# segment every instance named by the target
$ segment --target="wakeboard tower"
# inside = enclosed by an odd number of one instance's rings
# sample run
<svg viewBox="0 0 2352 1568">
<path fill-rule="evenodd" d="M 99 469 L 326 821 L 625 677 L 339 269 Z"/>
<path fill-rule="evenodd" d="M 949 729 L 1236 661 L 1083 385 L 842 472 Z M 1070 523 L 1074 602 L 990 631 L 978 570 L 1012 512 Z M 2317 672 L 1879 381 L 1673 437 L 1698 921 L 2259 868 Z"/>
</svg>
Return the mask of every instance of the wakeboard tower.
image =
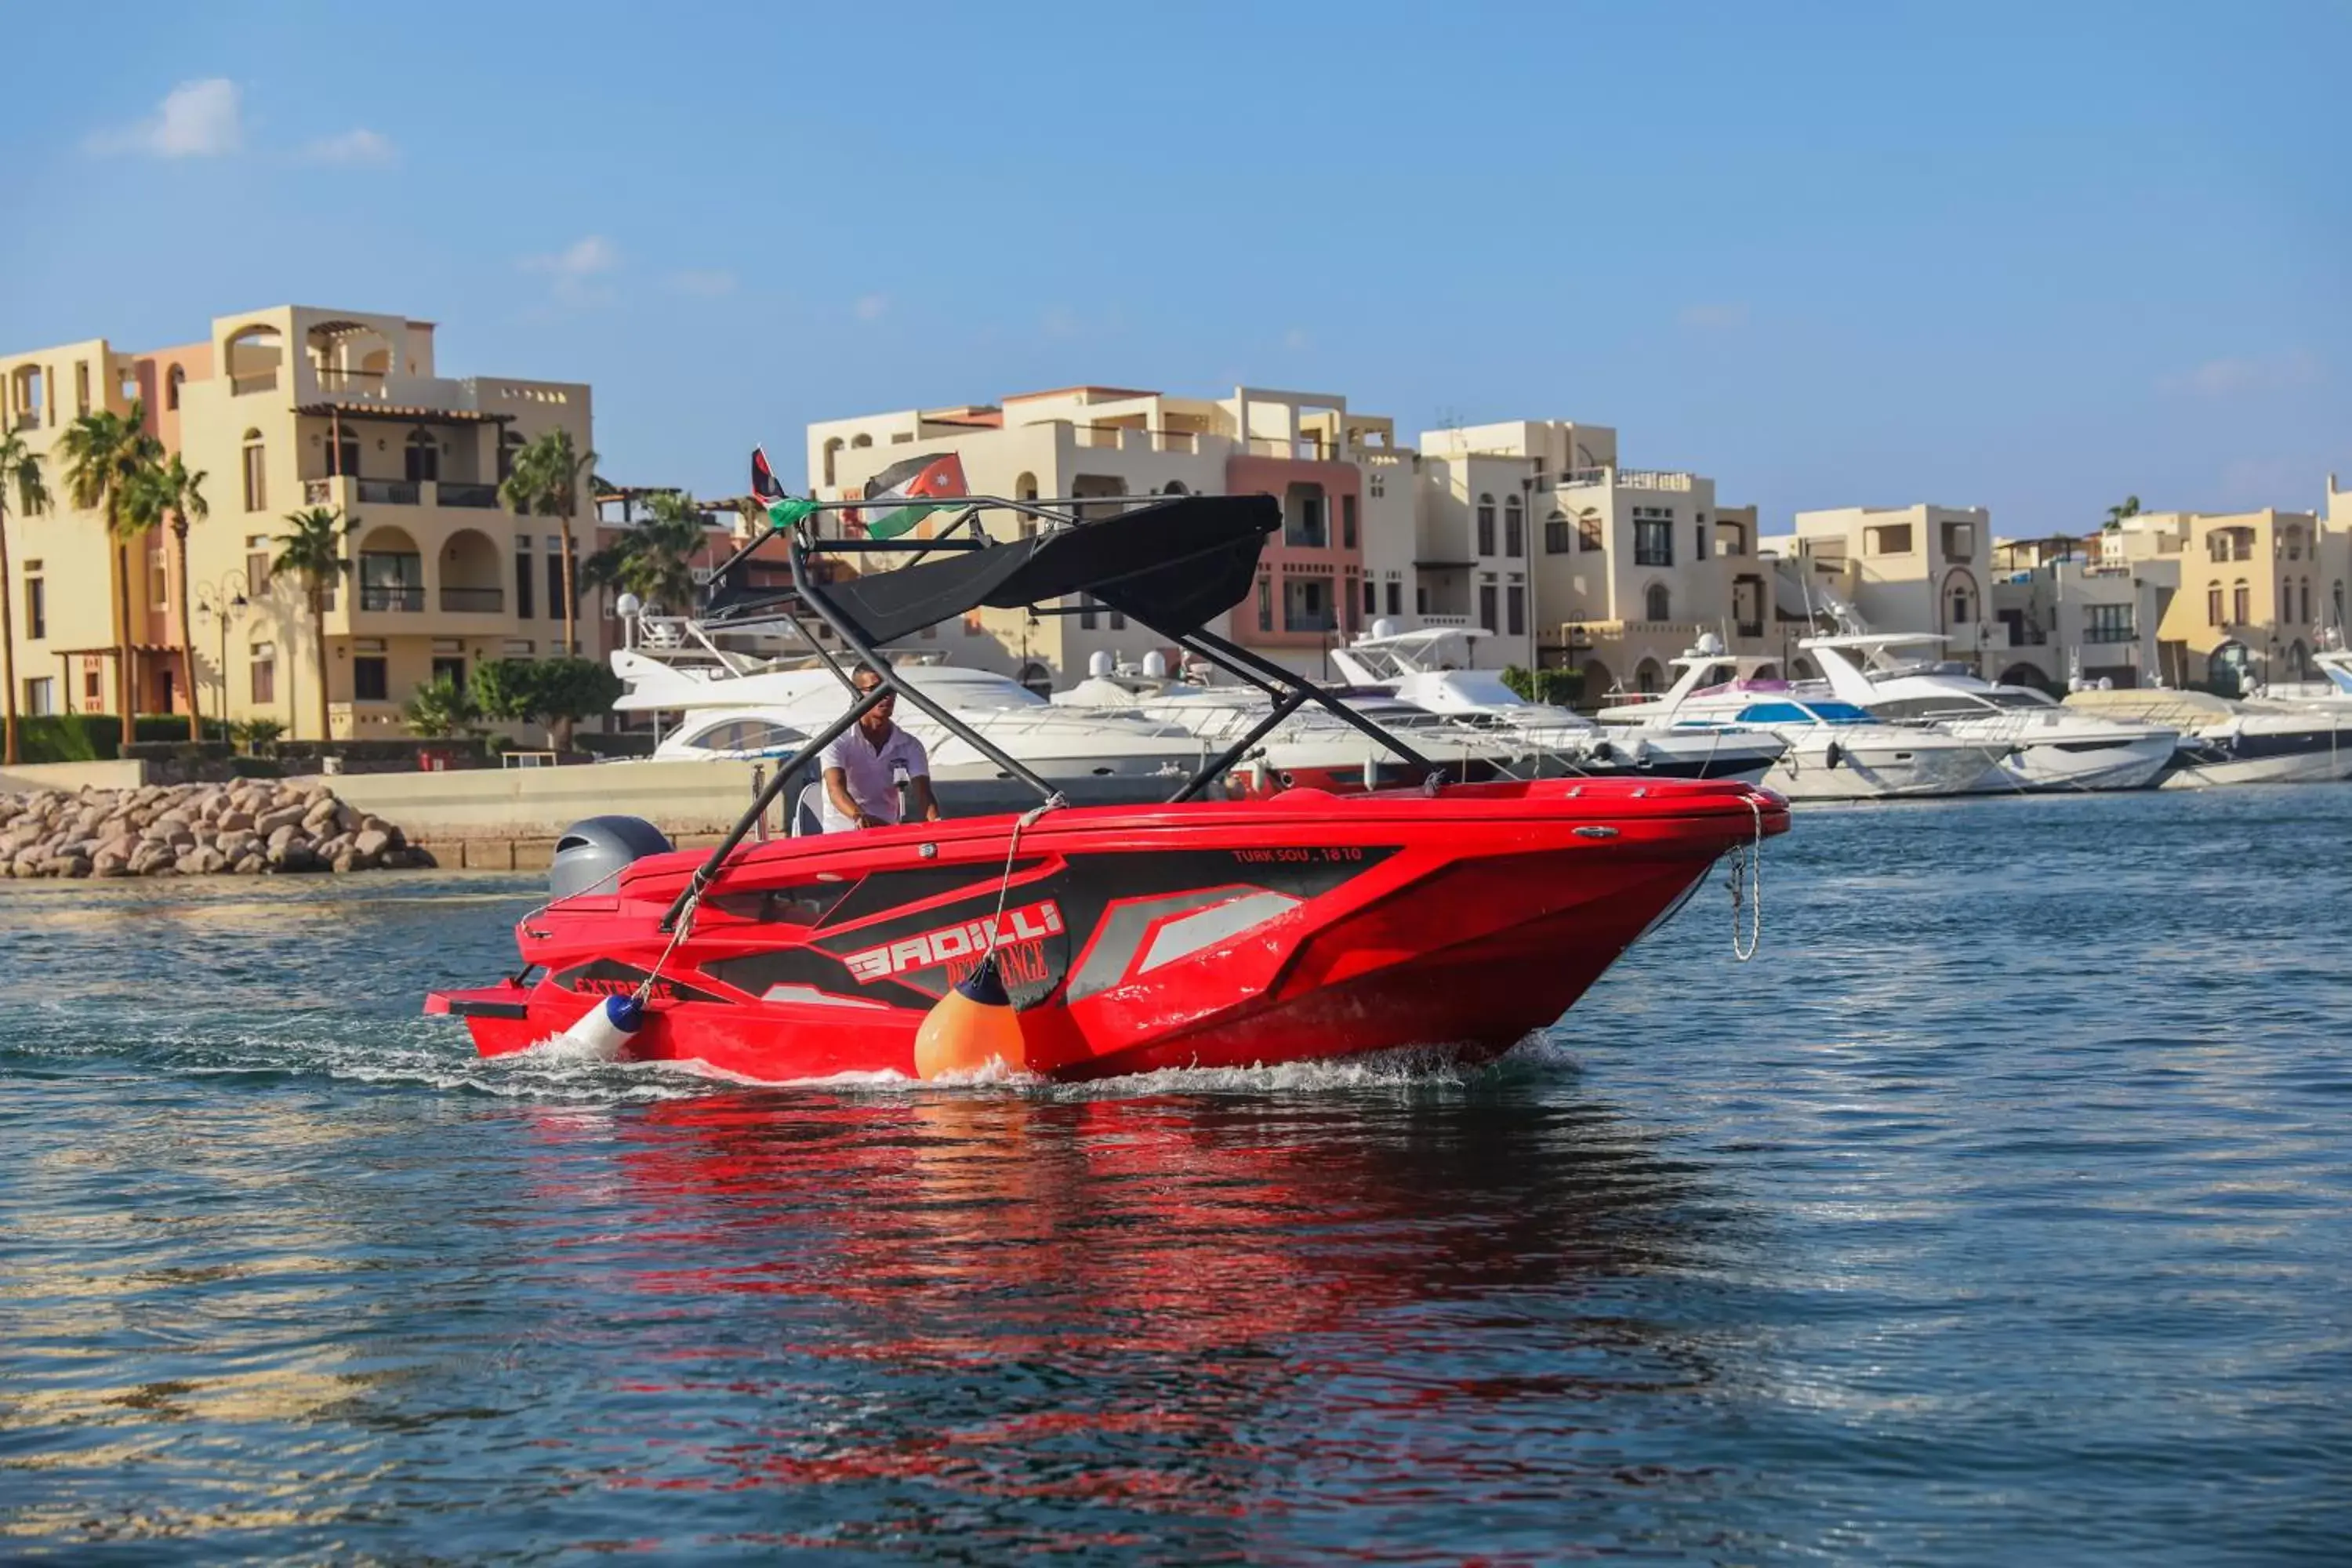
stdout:
<svg viewBox="0 0 2352 1568">
<path fill-rule="evenodd" d="M 705 624 L 792 627 L 845 687 L 846 710 L 781 768 L 716 849 L 681 852 L 637 818 L 593 818 L 560 839 L 549 901 L 517 925 L 522 970 L 493 986 L 433 993 L 425 1011 L 464 1018 L 484 1056 L 521 1050 L 559 1037 L 630 1059 L 692 1061 L 753 1080 L 785 1081 L 878 1072 L 929 1077 L 999 1060 L 1012 1069 L 1071 1079 L 1183 1067 L 1253 1066 L 1426 1046 L 1483 1059 L 1554 1021 L 1637 939 L 1675 910 L 1726 852 L 1749 854 L 1789 824 L 1781 798 L 1741 783 L 1573 778 L 1453 784 L 1401 739 L 1305 679 L 1208 630 L 1208 622 L 1248 595 L 1281 510 L 1270 496 L 1185 496 L 1124 502 L 1118 515 L 1081 521 L 1076 502 L 958 498 L 951 521 L 922 539 L 845 538 L 837 503 L 786 502 L 714 577 Z M 1066 807 L 1029 770 L 895 672 L 878 647 L 985 605 L 1051 616 L 1087 595 L 1271 698 L 1265 720 L 1153 805 Z M 889 694 L 923 710 L 1037 792 L 1033 812 L 749 842 L 778 797 L 834 739 Z M 1297 787 L 1261 799 L 1211 799 L 1225 774 L 1287 718 L 1313 702 L 1388 750 L 1419 784 L 1346 795 Z M 790 584 L 760 583 L 754 551 L 782 540 Z M 982 519 L 1007 512 L 1036 526 L 1023 537 L 992 540 Z M 866 694 L 851 679 L 861 661 L 884 678 Z"/>
</svg>

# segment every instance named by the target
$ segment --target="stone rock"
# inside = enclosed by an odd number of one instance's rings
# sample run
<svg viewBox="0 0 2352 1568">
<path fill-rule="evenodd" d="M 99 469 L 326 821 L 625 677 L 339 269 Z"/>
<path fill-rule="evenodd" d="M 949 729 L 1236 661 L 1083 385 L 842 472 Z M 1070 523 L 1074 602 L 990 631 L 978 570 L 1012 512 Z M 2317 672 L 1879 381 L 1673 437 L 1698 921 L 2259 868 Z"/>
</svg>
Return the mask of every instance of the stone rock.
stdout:
<svg viewBox="0 0 2352 1568">
<path fill-rule="evenodd" d="M 234 806 L 222 811 L 216 825 L 223 832 L 247 829 L 255 826 L 255 818 L 249 810 Z"/>
<path fill-rule="evenodd" d="M 79 854 L 57 855 L 42 864 L 42 874 L 46 876 L 79 878 L 89 876 L 93 863 L 86 857 Z"/>
<path fill-rule="evenodd" d="M 299 826 L 303 822 L 304 809 L 299 805 L 274 805 L 269 809 L 257 815 L 253 825 L 256 831 L 267 837 L 281 827 Z"/>
<path fill-rule="evenodd" d="M 352 838 L 351 847 L 354 854 L 362 859 L 372 861 L 380 858 L 386 850 L 394 847 L 390 834 L 380 827 L 362 830 Z"/>
<path fill-rule="evenodd" d="M 356 858 L 347 847 L 327 859 L 331 871 L 340 874 L 352 872 L 357 867 Z"/>
<path fill-rule="evenodd" d="M 297 840 L 301 835 L 298 825 L 285 823 L 268 834 L 266 842 L 268 853 L 274 858 L 281 854 L 288 845 Z"/>
<path fill-rule="evenodd" d="M 99 855 L 118 859 L 128 863 L 142 841 L 134 835 L 127 832 L 103 841 L 99 847 Z"/>
<path fill-rule="evenodd" d="M 287 844 L 281 851 L 274 852 L 270 862 L 279 868 L 290 872 L 300 872 L 320 869 L 320 862 L 308 841 L 297 839 Z"/>
<path fill-rule="evenodd" d="M 103 851 L 92 861 L 92 875 L 100 878 L 113 878 L 131 875 L 130 863 L 125 856 Z"/>
<path fill-rule="evenodd" d="M 347 804 L 338 802 L 335 816 L 335 827 L 338 833 L 346 836 L 355 834 L 362 826 L 361 814 Z"/>
<path fill-rule="evenodd" d="M 267 863 L 263 857 L 257 853 L 248 853 L 239 858 L 232 866 L 233 873 L 239 875 L 254 875 L 261 871 Z"/>
</svg>

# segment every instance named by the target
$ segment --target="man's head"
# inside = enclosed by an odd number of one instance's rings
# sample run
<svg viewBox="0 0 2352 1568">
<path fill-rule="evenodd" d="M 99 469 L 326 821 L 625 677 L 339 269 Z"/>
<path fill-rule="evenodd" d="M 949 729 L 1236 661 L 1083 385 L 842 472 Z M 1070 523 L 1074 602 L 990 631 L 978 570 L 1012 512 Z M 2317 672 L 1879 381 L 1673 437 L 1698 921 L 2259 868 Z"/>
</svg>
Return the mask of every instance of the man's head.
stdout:
<svg viewBox="0 0 2352 1568">
<path fill-rule="evenodd" d="M 895 692 L 884 696 L 878 703 L 860 717 L 859 728 L 871 738 L 887 736 L 891 727 L 891 714 L 895 706 Z M 870 666 L 861 665 L 853 674 L 853 681 L 861 698 L 884 683 L 881 673 Z"/>
</svg>

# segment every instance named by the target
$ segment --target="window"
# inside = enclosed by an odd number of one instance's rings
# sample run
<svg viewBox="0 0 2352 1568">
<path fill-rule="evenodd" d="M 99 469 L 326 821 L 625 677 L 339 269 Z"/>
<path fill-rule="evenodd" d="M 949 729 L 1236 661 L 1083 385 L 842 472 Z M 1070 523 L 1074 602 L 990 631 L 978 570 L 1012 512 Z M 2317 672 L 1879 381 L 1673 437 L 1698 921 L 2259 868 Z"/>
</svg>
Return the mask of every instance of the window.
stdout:
<svg viewBox="0 0 2352 1568">
<path fill-rule="evenodd" d="M 2300 605 L 2301 612 L 2298 618 L 2301 623 L 2308 626 L 2312 621 L 2311 607 L 2311 582 L 2306 578 L 2300 583 Z"/>
<path fill-rule="evenodd" d="M 75 367 L 76 395 L 78 412 L 81 415 L 88 415 L 90 411 L 90 375 L 89 363 L 78 361 Z"/>
<path fill-rule="evenodd" d="M 1864 553 L 1874 555 L 1898 554 L 1909 553 L 1912 549 L 1912 529 L 1908 523 L 1874 526 L 1864 529 Z"/>
<path fill-rule="evenodd" d="M 24 682 L 24 704 L 26 713 L 31 716 L 47 716 L 57 713 L 55 679 L 50 677 L 26 679 Z"/>
<path fill-rule="evenodd" d="M 352 659 L 353 690 L 355 700 L 365 702 L 387 701 L 388 683 L 387 659 L 382 656 L 361 656 Z"/>
<path fill-rule="evenodd" d="M 1377 596 L 1377 584 L 1372 579 L 1368 578 L 1362 581 L 1361 595 L 1362 608 L 1365 614 L 1376 614 L 1378 610 Z"/>
<path fill-rule="evenodd" d="M 244 510 L 250 512 L 266 510 L 268 506 L 266 487 L 265 449 L 258 429 L 249 429 L 245 433 L 243 449 L 243 493 Z"/>
<path fill-rule="evenodd" d="M 1671 596 L 1669 588 L 1664 584 L 1653 584 L 1645 590 L 1645 619 L 1654 622 L 1666 622 L 1671 620 Z"/>
<path fill-rule="evenodd" d="M 1319 549 L 1327 547 L 1329 542 L 1325 494 L 1319 484 L 1298 483 L 1287 487 L 1285 508 L 1285 543 L 1292 547 Z"/>
<path fill-rule="evenodd" d="M 1429 614 L 1430 595 L 1426 585 L 1416 584 L 1416 614 L 1424 615 Z"/>
<path fill-rule="evenodd" d="M 1513 559 L 1524 558 L 1525 552 L 1524 527 L 1521 500 L 1517 496 L 1507 497 L 1504 511 L 1505 527 L 1504 535 L 1504 555 Z"/>
<path fill-rule="evenodd" d="M 1693 557 L 1695 561 L 1703 561 L 1707 559 L 1707 529 L 1703 519 L 1695 525 Z"/>
<path fill-rule="evenodd" d="M 1098 621 L 1097 606 L 1097 602 L 1091 594 L 1082 594 L 1078 596 L 1080 611 L 1077 623 L 1082 630 L 1097 630 Z"/>
<path fill-rule="evenodd" d="M 1637 566 L 1668 567 L 1674 565 L 1672 516 L 1669 509 L 1636 506 L 1634 511 L 1634 562 Z"/>
<path fill-rule="evenodd" d="M 1345 549 L 1356 549 L 1359 542 L 1359 498 L 1352 494 L 1345 494 L 1340 498 L 1341 518 L 1341 546 Z M 1181 488 L 1171 486 L 1171 490 Z"/>
<path fill-rule="evenodd" d="M 425 600 L 420 555 L 414 552 L 373 550 L 362 552 L 358 557 L 359 607 L 363 610 L 415 613 L 425 609 Z"/>
<path fill-rule="evenodd" d="M 1546 520 L 1544 526 L 1544 548 L 1547 554 L 1567 553 L 1571 550 L 1570 526 L 1565 515 L 1556 510 Z"/>
<path fill-rule="evenodd" d="M 2101 644 L 2129 643 L 2135 641 L 2133 605 L 2121 604 L 2097 604 L 2087 607 L 2084 640 L 2089 643 Z"/>
<path fill-rule="evenodd" d="M 2340 630 L 2345 621 L 2345 584 L 2339 580 L 2333 584 L 2332 591 L 2333 611 L 2333 623 Z"/>
<path fill-rule="evenodd" d="M 335 475 L 346 477 L 358 477 L 360 470 L 360 444 L 357 436 L 349 432 L 342 432 L 336 442 L 334 466 L 331 472 Z"/>
<path fill-rule="evenodd" d="M 97 705 L 102 701 L 100 670 L 94 664 L 86 666 L 84 673 L 84 700 L 89 710 L 97 711 Z"/>
<path fill-rule="evenodd" d="M 1326 580 L 1311 577 L 1296 577 L 1286 580 L 1284 594 L 1286 629 L 1295 632 L 1325 632 L 1336 629 L 1330 585 Z"/>
<path fill-rule="evenodd" d="M 2252 622 L 2250 586 L 2242 579 L 2232 586 L 2232 624 L 2242 626 Z"/>
<path fill-rule="evenodd" d="M 558 549 L 548 553 L 545 559 L 548 618 L 561 620 L 564 615 L 563 572 L 563 553 Z"/>
<path fill-rule="evenodd" d="M 181 365 L 173 364 L 167 372 L 165 388 L 166 409 L 175 411 L 180 408 L 182 390 L 185 380 L 185 371 Z"/>
<path fill-rule="evenodd" d="M 25 596 L 28 639 L 37 640 L 46 637 L 46 595 L 45 580 L 37 576 L 28 576 L 25 581 Z"/>
<path fill-rule="evenodd" d="M 532 556 L 526 543 L 520 543 L 515 556 L 516 613 L 519 618 L 530 619 L 534 617 L 534 596 L 535 580 Z"/>
<path fill-rule="evenodd" d="M 1526 587 L 1516 584 L 1507 586 L 1506 591 L 1507 633 L 1514 637 L 1524 636 L 1526 629 Z"/>
<path fill-rule="evenodd" d="M 1601 521 L 1597 515 L 1587 513 L 1580 516 L 1578 523 L 1580 552 L 1592 552 L 1601 551 L 1605 545 Z"/>
<path fill-rule="evenodd" d="M 151 559 L 149 565 L 147 593 L 147 606 L 154 610 L 168 610 L 168 574 L 161 558 Z"/>
<path fill-rule="evenodd" d="M 1385 613 L 1393 616 L 1401 614 L 1402 584 L 1400 581 L 1392 579 L 1385 584 Z"/>
<path fill-rule="evenodd" d="M 249 665 L 250 683 L 250 700 L 256 704 L 274 702 L 274 644 L 261 644 L 251 647 Z"/>
<path fill-rule="evenodd" d="M 268 594 L 271 578 L 270 570 L 271 555 L 265 550 L 249 550 L 246 559 L 247 568 L 247 597 L 257 601 Z"/>
<path fill-rule="evenodd" d="M 432 679 L 437 681 L 446 679 L 455 687 L 463 689 L 466 680 L 466 665 L 463 657 L 436 656 L 431 660 Z"/>
<path fill-rule="evenodd" d="M 1272 588 L 1270 579 L 1263 576 L 1257 580 L 1256 603 L 1258 629 L 1262 632 L 1271 633 L 1274 627 Z"/>
<path fill-rule="evenodd" d="M 1969 625 L 1975 619 L 1973 593 L 1970 584 L 1957 582 L 1948 590 L 1950 626 L 1958 627 Z"/>
<path fill-rule="evenodd" d="M 2209 626 L 2219 626 L 2225 625 L 2223 615 L 2223 592 L 2219 584 L 2209 587 L 2207 610 Z"/>
<path fill-rule="evenodd" d="M 1495 628 L 1497 621 L 1497 589 L 1494 584 L 1483 584 L 1478 588 L 1479 616 L 1478 625 L 1481 628 L 1491 630 Z"/>
<path fill-rule="evenodd" d="M 1343 599 L 1345 613 L 1345 629 L 1351 634 L 1359 632 L 1362 625 L 1361 611 L 1369 606 L 1364 602 L 1369 599 L 1369 582 L 1364 585 L 1367 592 L 1360 595 L 1351 587 Z"/>
<path fill-rule="evenodd" d="M 412 433 L 407 439 L 405 452 L 405 479 L 412 482 L 437 479 L 437 464 L 438 449 L 433 437 L 427 432 L 420 429 Z"/>
<path fill-rule="evenodd" d="M 1496 511 L 1494 499 L 1491 494 L 1481 493 L 1475 509 L 1476 554 L 1482 557 L 1495 554 L 1496 538 Z"/>
</svg>

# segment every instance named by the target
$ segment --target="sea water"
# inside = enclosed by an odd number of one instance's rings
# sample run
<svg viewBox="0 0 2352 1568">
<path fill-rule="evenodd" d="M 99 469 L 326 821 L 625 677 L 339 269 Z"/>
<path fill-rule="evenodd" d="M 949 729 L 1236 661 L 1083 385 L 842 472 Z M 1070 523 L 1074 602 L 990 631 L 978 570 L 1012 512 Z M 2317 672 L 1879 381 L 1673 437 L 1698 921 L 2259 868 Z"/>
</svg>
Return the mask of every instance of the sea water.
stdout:
<svg viewBox="0 0 2352 1568">
<path fill-rule="evenodd" d="M 1738 964 L 1719 877 L 1545 1037 L 1479 1073 L 1412 1058 L 1049 1088 L 1009 1082 L 928 1090 L 880 1079 L 772 1089 L 545 1057 L 479 1062 L 455 1025 L 415 1016 L 424 990 L 500 973 L 536 879 L 422 876 L 0 889 L 0 1559 L 539 1562 L 593 1554 L 950 1560 L 1549 1562 L 1591 1555 L 1691 1563 L 2345 1562 L 2352 1540 L 2352 789 L 2321 787 L 1811 809 L 1766 850 L 1762 955 Z"/>
</svg>

